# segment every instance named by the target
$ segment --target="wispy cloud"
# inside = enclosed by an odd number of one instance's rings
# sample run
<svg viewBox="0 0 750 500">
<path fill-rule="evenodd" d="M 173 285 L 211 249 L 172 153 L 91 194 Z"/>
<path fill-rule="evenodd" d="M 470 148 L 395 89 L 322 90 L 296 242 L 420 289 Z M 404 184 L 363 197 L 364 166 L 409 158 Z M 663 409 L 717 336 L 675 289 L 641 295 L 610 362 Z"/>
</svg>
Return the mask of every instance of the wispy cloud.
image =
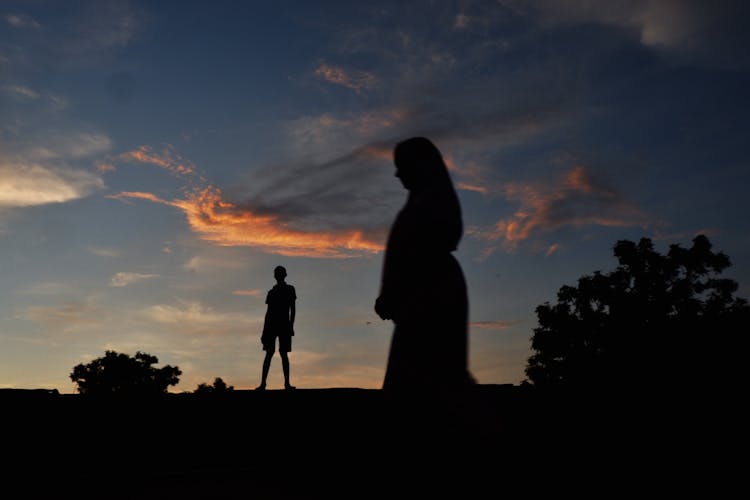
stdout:
<svg viewBox="0 0 750 500">
<path fill-rule="evenodd" d="M 245 289 L 243 290 L 235 290 L 231 293 L 235 295 L 242 296 L 259 297 L 263 295 L 264 291 L 265 290 L 257 289 Z"/>
<path fill-rule="evenodd" d="M 112 148 L 112 142 L 108 135 L 97 132 L 48 132 L 45 137 L 43 145 L 32 145 L 25 149 L 25 155 L 38 161 L 51 160 L 69 160 L 86 158 L 106 153 Z"/>
<path fill-rule="evenodd" d="M 396 108 L 385 108 L 358 113 L 338 113 L 326 112 L 319 115 L 302 116 L 289 122 L 287 126 L 287 131 L 290 141 L 290 145 L 296 153 L 306 155 L 313 154 L 319 158 L 331 158 L 350 151 L 363 143 L 371 143 L 373 138 L 392 134 L 402 122 L 408 119 L 408 114 L 405 110 Z"/>
<path fill-rule="evenodd" d="M 503 194 L 506 199 L 521 204 L 512 217 L 499 220 L 494 227 L 485 230 L 473 227 L 468 230 L 473 236 L 490 241 L 501 241 L 508 249 L 513 249 L 521 242 L 537 234 L 569 226 L 645 227 L 652 222 L 652 218 L 613 189 L 594 181 L 584 166 L 576 166 L 565 173 L 561 181 L 552 184 L 532 183 L 509 183 L 505 185 Z"/>
<path fill-rule="evenodd" d="M 68 102 L 65 98 L 43 91 L 39 91 L 24 85 L 16 84 L 7 84 L 0 87 L 0 92 L 9 97 L 13 100 L 20 103 L 39 102 L 46 103 L 49 109 L 57 111 L 64 109 L 68 106 Z"/>
<path fill-rule="evenodd" d="M 456 182 L 456 188 L 461 190 L 470 191 L 476 192 L 482 194 L 487 194 L 488 190 L 485 186 L 477 185 L 473 185 L 462 181 Z"/>
<path fill-rule="evenodd" d="M 18 290 L 17 293 L 27 295 L 59 295 L 69 290 L 69 286 L 60 282 L 41 282 L 32 284 Z"/>
<path fill-rule="evenodd" d="M 322 60 L 315 69 L 314 74 L 319 78 L 329 83 L 345 87 L 353 90 L 358 93 L 367 90 L 371 90 L 377 86 L 377 78 L 370 72 L 358 70 L 346 70 L 341 67 L 332 65 Z"/>
<path fill-rule="evenodd" d="M 41 26 L 36 20 L 26 14 L 14 13 L 4 15 L 5 21 L 10 25 L 16 28 L 24 28 L 37 29 Z"/>
<path fill-rule="evenodd" d="M 110 279 L 110 286 L 117 287 L 124 287 L 147 280 L 160 277 L 160 274 L 148 274 L 128 272 L 118 272 Z"/>
<path fill-rule="evenodd" d="M 177 176 L 193 176 L 198 174 L 194 165 L 190 162 L 184 159 L 177 153 L 172 145 L 166 145 L 161 152 L 154 151 L 152 147 L 148 146 L 140 146 L 134 150 L 123 153 L 116 157 L 117 160 L 149 164 L 157 166 Z"/>
<path fill-rule="evenodd" d="M 251 325 L 258 325 L 262 323 L 264 317 L 240 313 L 218 311 L 197 301 L 180 301 L 177 305 L 159 304 L 151 306 L 143 310 L 142 314 L 147 318 L 158 323 L 189 329 L 184 331 L 193 331 L 207 327 L 218 333 L 233 331 L 239 331 Z"/>
<path fill-rule="evenodd" d="M 5 85 L 0 88 L 5 94 L 10 96 L 16 99 L 21 101 L 34 100 L 40 98 L 40 94 L 36 91 L 28 87 L 21 85 Z"/>
<path fill-rule="evenodd" d="M 83 8 L 70 18 L 66 24 L 67 28 L 57 48 L 71 55 L 79 56 L 105 52 L 127 46 L 133 42 L 141 31 L 147 19 L 146 13 L 128 0 L 104 0 L 85 4 Z"/>
<path fill-rule="evenodd" d="M 479 321 L 471 322 L 469 325 L 471 328 L 483 330 L 505 330 L 514 326 L 522 322 L 522 320 L 496 320 L 492 321 Z"/>
<path fill-rule="evenodd" d="M 116 171 L 116 167 L 110 163 L 103 161 L 100 161 L 96 162 L 96 168 L 98 171 L 103 173 L 112 172 Z"/>
<path fill-rule="evenodd" d="M 545 250 L 545 255 L 549 257 L 555 253 L 559 250 L 561 245 L 558 243 L 553 243 L 547 247 L 546 252 Z"/>
<path fill-rule="evenodd" d="M 116 249 L 100 247 L 91 247 L 87 250 L 95 255 L 102 257 L 112 258 L 120 256 L 120 252 Z"/>
<path fill-rule="evenodd" d="M 58 306 L 32 306 L 27 308 L 25 312 L 25 317 L 30 320 L 44 325 L 49 328 L 57 331 L 70 332 L 80 327 L 85 326 L 100 324 L 105 316 L 104 311 L 98 306 L 91 301 L 70 301 Z"/>
</svg>

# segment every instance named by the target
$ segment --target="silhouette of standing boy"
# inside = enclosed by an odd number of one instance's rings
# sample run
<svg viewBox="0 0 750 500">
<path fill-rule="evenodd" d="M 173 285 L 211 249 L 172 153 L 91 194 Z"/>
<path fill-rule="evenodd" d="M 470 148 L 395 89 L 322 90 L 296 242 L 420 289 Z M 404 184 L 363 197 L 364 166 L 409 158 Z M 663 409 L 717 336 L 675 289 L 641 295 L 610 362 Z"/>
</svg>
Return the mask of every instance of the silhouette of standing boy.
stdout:
<svg viewBox="0 0 750 500">
<path fill-rule="evenodd" d="M 295 318 L 295 310 L 296 292 L 293 286 L 284 282 L 287 275 L 286 269 L 282 266 L 275 266 L 274 275 L 277 283 L 268 293 L 266 299 L 267 308 L 261 340 L 263 348 L 266 352 L 262 370 L 262 381 L 256 390 L 265 390 L 271 360 L 275 351 L 277 336 L 279 341 L 279 351 L 282 361 L 282 365 L 285 383 L 285 389 L 295 389 L 290 383 L 289 374 L 290 370 L 288 354 L 292 349 L 291 344 L 294 333 L 293 326 Z"/>
</svg>

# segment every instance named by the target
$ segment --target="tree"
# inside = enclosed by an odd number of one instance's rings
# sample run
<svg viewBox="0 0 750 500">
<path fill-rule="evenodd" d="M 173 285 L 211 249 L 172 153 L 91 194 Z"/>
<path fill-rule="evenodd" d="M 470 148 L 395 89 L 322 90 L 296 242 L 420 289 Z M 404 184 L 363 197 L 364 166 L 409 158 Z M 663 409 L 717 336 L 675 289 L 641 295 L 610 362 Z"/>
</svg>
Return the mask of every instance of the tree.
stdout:
<svg viewBox="0 0 750 500">
<path fill-rule="evenodd" d="M 106 351 L 104 356 L 96 359 L 87 364 L 76 365 L 69 377 L 77 384 L 79 393 L 87 395 L 135 395 L 140 396 L 166 393 L 168 386 L 176 385 L 182 372 L 178 368 L 167 365 L 161 368 L 156 368 L 152 366 L 158 363 L 158 357 L 138 351 L 133 357 L 113 351 Z"/>
<path fill-rule="evenodd" d="M 735 361 L 740 335 L 746 333 L 750 320 L 750 309 L 746 300 L 733 296 L 739 286 L 734 280 L 717 278 L 719 274 L 731 265 L 727 254 L 713 252 L 707 236 L 698 235 L 688 249 L 673 244 L 666 255 L 658 254 L 649 238 L 643 238 L 637 243 L 622 239 L 614 245 L 614 254 L 620 264 L 614 271 L 606 274 L 599 272 L 579 278 L 577 286 L 562 286 L 558 292 L 556 304 L 544 303 L 536 308 L 539 326 L 535 329 L 531 340 L 533 354 L 528 361 L 525 374 L 535 386 L 583 388 L 620 386 L 684 387 L 706 379 L 712 383 L 734 381 L 742 363 Z"/>
<path fill-rule="evenodd" d="M 207 394 L 224 394 L 230 392 L 234 390 L 234 386 L 227 386 L 221 377 L 216 377 L 212 386 L 206 383 L 200 383 L 194 392 L 196 394 L 206 395 Z"/>
</svg>

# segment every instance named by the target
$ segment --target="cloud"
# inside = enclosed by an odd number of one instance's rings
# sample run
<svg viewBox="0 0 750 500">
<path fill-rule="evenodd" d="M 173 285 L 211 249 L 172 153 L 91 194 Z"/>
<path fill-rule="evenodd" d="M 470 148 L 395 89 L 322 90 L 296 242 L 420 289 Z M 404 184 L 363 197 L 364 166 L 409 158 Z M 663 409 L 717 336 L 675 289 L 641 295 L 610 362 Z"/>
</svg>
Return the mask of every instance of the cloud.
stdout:
<svg viewBox="0 0 750 500">
<path fill-rule="evenodd" d="M 4 93 L 20 101 L 35 100 L 39 98 L 40 94 L 34 90 L 25 86 L 21 85 L 6 85 L 0 88 Z"/>
<path fill-rule="evenodd" d="M 161 276 L 158 274 L 147 274 L 127 272 L 118 272 L 112 277 L 110 282 L 110 286 L 117 287 L 124 287 L 150 279 L 156 278 Z"/>
<path fill-rule="evenodd" d="M 48 71 L 52 68 L 91 66 L 108 60 L 116 52 L 133 44 L 151 21 L 147 11 L 129 0 L 99 0 L 92 2 L 68 2 L 55 11 L 53 20 L 45 16 L 43 25 L 28 15 L 16 12 L 9 13 L 0 18 L 3 28 L 9 26 L 13 27 L 12 44 L 5 43 L 5 47 L 19 48 L 8 55 L 14 68 L 24 67 L 40 71 Z"/>
<path fill-rule="evenodd" d="M 120 252 L 114 249 L 110 248 L 95 247 L 91 247 L 87 249 L 93 254 L 102 257 L 112 258 L 120 256 Z"/>
<path fill-rule="evenodd" d="M 18 83 L 8 83 L 0 86 L 0 107 L 5 111 L 0 129 L 0 208 L 18 208 L 77 200 L 105 187 L 100 174 L 90 171 L 89 167 L 96 156 L 105 154 L 112 148 L 112 142 L 108 135 L 94 130 L 81 130 L 58 112 L 68 104 L 66 100 L 42 90 Z"/>
<path fill-rule="evenodd" d="M 516 325 L 522 322 L 521 320 L 496 320 L 492 321 L 480 321 L 470 322 L 469 326 L 474 329 L 487 330 L 504 330 Z"/>
<path fill-rule="evenodd" d="M 25 28 L 36 29 L 40 28 L 40 24 L 36 20 L 29 16 L 24 14 L 5 14 L 5 21 L 10 25 L 16 28 Z"/>
<path fill-rule="evenodd" d="M 35 163 L 19 163 L 5 160 L 0 156 L 0 208 L 13 208 L 65 202 L 85 197 L 95 190 L 102 189 L 104 185 L 103 181 L 98 176 L 82 170 L 48 167 Z"/>
<path fill-rule="evenodd" d="M 315 76 L 329 83 L 345 87 L 353 90 L 358 93 L 364 90 L 370 90 L 376 87 L 378 82 L 376 78 L 372 73 L 365 71 L 348 71 L 340 67 L 331 65 L 323 61 L 319 63 L 314 72 Z"/>
<path fill-rule="evenodd" d="M 475 185 L 469 184 L 465 182 L 456 182 L 456 188 L 462 190 L 476 192 L 482 194 L 488 194 L 488 189 L 484 186 Z"/>
<path fill-rule="evenodd" d="M 141 31 L 147 20 L 147 16 L 144 11 L 135 7 L 129 0 L 104 0 L 95 2 L 86 3 L 82 9 L 71 13 L 65 25 L 67 29 L 62 34 L 58 49 L 73 55 L 100 53 L 124 47 L 130 45 Z"/>
<path fill-rule="evenodd" d="M 263 295 L 264 291 L 265 290 L 257 289 L 250 289 L 246 290 L 236 290 L 232 291 L 232 295 L 244 296 L 259 297 Z"/>
<path fill-rule="evenodd" d="M 745 20 L 750 13 L 748 3 L 743 0 L 726 0 L 719 2 L 708 2 L 701 0 L 616 0 L 604 2 L 592 2 L 585 0 L 543 0 L 533 4 L 541 15 L 541 19 L 549 25 L 577 23 L 595 23 L 620 27 L 634 31 L 641 44 L 687 61 L 710 65 L 741 65 L 745 68 L 750 61 L 744 48 L 748 42 Z"/>
<path fill-rule="evenodd" d="M 630 227 L 637 226 L 645 227 L 653 221 L 649 216 L 614 190 L 595 181 L 584 166 L 576 166 L 565 173 L 561 181 L 550 185 L 538 183 L 509 183 L 505 185 L 503 195 L 507 200 L 521 204 L 512 217 L 499 220 L 492 228 L 485 230 L 470 228 L 469 233 L 478 238 L 490 241 L 501 241 L 509 249 L 513 249 L 521 242 L 535 235 L 567 226 L 579 227 L 584 226 Z"/>
<path fill-rule="evenodd" d="M 156 152 L 149 146 L 140 146 L 134 150 L 120 154 L 116 158 L 117 160 L 133 162 L 144 163 L 157 166 L 177 176 L 189 176 L 198 175 L 195 167 L 192 163 L 182 158 L 175 150 L 173 146 L 168 144 L 163 149 L 161 152 Z"/>
<path fill-rule="evenodd" d="M 545 256 L 550 256 L 558 251 L 560 247 L 560 243 L 555 243 L 550 245 L 549 245 L 546 251 L 545 252 Z"/>
<path fill-rule="evenodd" d="M 363 143 L 369 143 L 379 136 L 392 134 L 396 127 L 407 118 L 405 110 L 396 108 L 383 108 L 357 113 L 338 113 L 326 112 L 319 115 L 303 116 L 288 122 L 286 131 L 290 140 L 290 146 L 296 154 L 307 157 L 312 154 L 315 161 L 325 161 L 349 153 Z"/>
<path fill-rule="evenodd" d="M 32 284 L 17 291 L 17 293 L 28 295 L 59 295 L 69 290 L 69 286 L 60 282 L 41 282 L 39 283 Z"/>
<path fill-rule="evenodd" d="M 71 160 L 85 158 L 103 154 L 109 151 L 112 146 L 112 141 L 106 134 L 95 132 L 80 132 L 56 133 L 52 132 L 47 134 L 44 141 L 44 146 L 35 145 L 27 148 L 25 151 L 26 156 L 40 161 L 47 160 Z"/>
<path fill-rule="evenodd" d="M 266 252 L 291 256 L 326 257 L 336 258 L 361 256 L 381 252 L 383 235 L 382 225 L 376 227 L 360 226 L 357 222 L 373 220 L 373 207 L 363 196 L 361 191 L 349 190 L 351 183 L 364 184 L 369 177 L 382 171 L 372 169 L 366 162 L 381 154 L 376 147 L 366 147 L 340 158 L 314 166 L 315 174 L 306 179 L 299 169 L 308 169 L 309 165 L 287 168 L 280 174 L 260 172 L 257 177 L 261 182 L 255 189 L 259 194 L 242 202 L 229 201 L 222 190 L 210 184 L 197 174 L 195 167 L 181 159 L 171 147 L 158 154 L 151 148 L 144 146 L 116 157 L 119 161 L 133 161 L 154 165 L 196 182 L 197 186 L 186 190 L 185 197 L 168 200 L 146 191 L 121 192 L 108 197 L 124 201 L 144 200 L 177 208 L 183 212 L 191 229 L 203 239 L 221 246 L 253 247 Z M 196 262 L 189 263 L 191 270 L 196 270 Z M 359 167 L 356 171 L 349 168 L 353 163 Z M 291 182 L 291 177 L 297 177 L 296 182 Z"/>
<path fill-rule="evenodd" d="M 116 199 L 142 199 L 174 207 L 183 211 L 192 230 L 204 240 L 223 246 L 240 246 L 253 247 L 266 252 L 290 256 L 325 257 L 350 257 L 376 253 L 382 250 L 382 244 L 369 239 L 359 230 L 328 232 L 301 231 L 291 229 L 276 215 L 260 215 L 223 199 L 221 189 L 210 186 L 204 189 L 191 192 L 186 198 L 168 201 L 146 192 L 123 192 L 109 197 Z"/>
<path fill-rule="evenodd" d="M 178 327 L 185 332 L 209 331 L 220 333 L 243 331 L 262 324 L 263 317 L 231 312 L 220 312 L 197 301 L 182 301 L 177 305 L 157 304 L 144 309 L 142 315 L 155 322 Z"/>
<path fill-rule="evenodd" d="M 104 310 L 87 299 L 86 301 L 73 301 L 67 302 L 60 306 L 32 306 L 27 308 L 25 312 L 25 317 L 30 320 L 42 324 L 51 329 L 59 330 L 65 332 L 70 332 L 81 326 L 97 325 L 101 323 L 104 316 Z"/>
<path fill-rule="evenodd" d="M 15 101 L 21 103 L 37 102 L 40 101 L 44 102 L 53 110 L 61 110 L 67 107 L 68 103 L 66 99 L 47 92 L 43 92 L 35 90 L 27 86 L 18 84 L 9 84 L 0 86 L 0 92 L 8 96 Z"/>
<path fill-rule="evenodd" d="M 237 269 L 244 268 L 245 263 L 237 260 L 229 259 L 225 255 L 219 256 L 212 256 L 201 255 L 191 257 L 188 261 L 184 263 L 182 267 L 186 270 L 192 272 L 212 272 L 221 269 Z"/>
</svg>

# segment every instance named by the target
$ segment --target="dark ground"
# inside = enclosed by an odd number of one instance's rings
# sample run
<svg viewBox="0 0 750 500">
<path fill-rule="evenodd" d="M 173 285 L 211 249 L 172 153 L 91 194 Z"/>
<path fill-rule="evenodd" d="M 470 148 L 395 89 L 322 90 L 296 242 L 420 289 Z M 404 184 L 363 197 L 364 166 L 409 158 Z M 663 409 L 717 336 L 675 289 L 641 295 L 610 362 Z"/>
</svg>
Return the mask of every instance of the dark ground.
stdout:
<svg viewBox="0 0 750 500">
<path fill-rule="evenodd" d="M 1 390 L 3 465 L 1 498 L 197 499 L 262 498 L 493 498 L 525 496 L 581 496 L 603 498 L 615 496 L 674 496 L 681 487 L 698 494 L 700 487 L 710 487 L 712 498 L 737 475 L 723 450 L 740 444 L 739 436 L 693 415 L 700 409 L 699 400 L 660 398 L 646 402 L 626 398 L 545 394 L 515 386 L 480 385 L 460 399 L 430 401 L 414 398 L 398 403 L 386 400 L 380 390 L 348 389 L 298 389 L 294 391 L 236 391 L 222 397 L 173 394 L 150 400 L 91 400 L 78 395 L 50 394 L 44 391 Z"/>
</svg>

